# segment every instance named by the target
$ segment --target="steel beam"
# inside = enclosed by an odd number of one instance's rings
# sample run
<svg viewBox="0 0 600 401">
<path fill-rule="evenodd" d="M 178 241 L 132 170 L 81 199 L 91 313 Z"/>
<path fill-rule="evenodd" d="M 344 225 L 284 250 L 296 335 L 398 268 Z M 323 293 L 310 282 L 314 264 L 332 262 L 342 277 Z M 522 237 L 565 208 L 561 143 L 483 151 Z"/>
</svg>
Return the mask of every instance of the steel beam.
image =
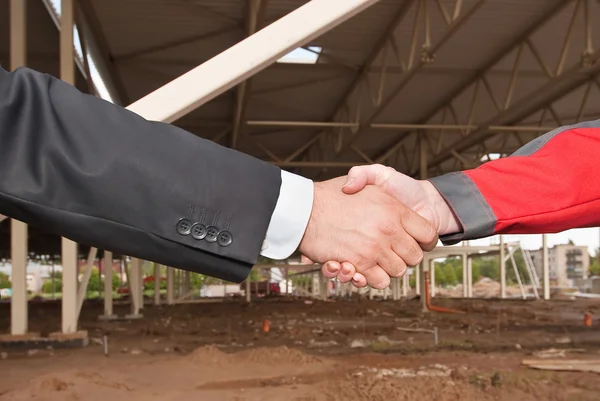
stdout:
<svg viewBox="0 0 600 401">
<path fill-rule="evenodd" d="M 425 117 L 418 122 L 418 124 L 426 124 L 433 118 L 451 106 L 454 100 L 479 81 L 483 82 L 485 86 L 488 86 L 485 76 L 492 72 L 493 67 L 523 43 L 534 33 L 547 23 L 549 20 L 562 11 L 569 5 L 569 1 L 557 1 L 547 12 L 542 15 L 512 41 L 495 54 L 486 62 L 463 84 L 440 102 L 432 107 L 428 113 L 425 113 Z M 390 146 L 386 146 L 386 149 L 399 146 L 412 132 L 408 130 L 410 132 L 404 132 L 400 139 Z M 374 159 L 380 159 L 384 151 Z"/>
<path fill-rule="evenodd" d="M 91 0 L 78 0 L 77 4 L 78 22 L 78 28 L 87 40 L 88 46 L 88 50 L 94 60 L 94 64 L 102 76 L 103 80 L 109 91 L 114 102 L 120 105 L 128 104 L 130 101 L 126 88 L 120 77 L 106 38 L 103 33 L 101 25 Z"/>
<path fill-rule="evenodd" d="M 329 0 L 312 0 L 282 18 L 178 78 L 130 105 L 128 109 L 148 119 L 166 122 L 172 122 L 183 116 L 262 70 L 289 52 L 328 31 L 377 2 L 379 0 L 346 0 L 342 2 L 333 2 Z"/>
<path fill-rule="evenodd" d="M 509 133 L 516 132 L 537 133 L 546 132 L 557 127 L 555 126 L 506 125 L 494 125 L 483 127 L 473 124 L 413 124 L 391 123 L 373 123 L 368 127 L 377 130 L 404 130 L 402 129 L 429 131 L 465 131 L 483 128 L 490 133 L 507 132 Z M 276 127 L 317 128 L 360 128 L 360 123 L 320 121 L 292 121 L 270 120 L 250 120 L 245 123 L 249 126 Z"/>
<path fill-rule="evenodd" d="M 399 83 L 397 83 L 384 99 L 378 104 L 370 115 L 361 126 L 363 127 L 353 134 L 350 140 L 346 142 L 336 154 L 333 160 L 336 160 L 350 148 L 357 140 L 363 136 L 370 126 L 385 109 L 402 91 L 423 68 L 430 63 L 432 55 L 439 51 L 460 29 L 475 13 L 485 2 L 485 0 L 479 0 L 466 11 L 453 20 L 442 37 L 434 44 L 429 47 L 426 41 L 423 51 L 429 56 L 424 56 L 420 58 L 412 63 L 409 60 L 409 67 L 403 76 Z"/>
<path fill-rule="evenodd" d="M 538 88 L 520 100 L 511 107 L 500 112 L 482 125 L 483 126 L 498 124 L 510 124 L 521 120 L 545 108 L 552 103 L 575 90 L 600 74 L 600 62 L 592 67 L 583 67 L 579 64 L 574 65 L 562 74 L 554 77 L 541 87 Z M 484 129 L 477 129 L 464 138 L 452 144 L 435 156 L 430 164 L 430 168 L 436 166 L 452 157 L 452 152 L 462 152 L 479 143 L 485 134 Z M 600 53 L 596 52 L 592 57 L 598 57 Z"/>
</svg>

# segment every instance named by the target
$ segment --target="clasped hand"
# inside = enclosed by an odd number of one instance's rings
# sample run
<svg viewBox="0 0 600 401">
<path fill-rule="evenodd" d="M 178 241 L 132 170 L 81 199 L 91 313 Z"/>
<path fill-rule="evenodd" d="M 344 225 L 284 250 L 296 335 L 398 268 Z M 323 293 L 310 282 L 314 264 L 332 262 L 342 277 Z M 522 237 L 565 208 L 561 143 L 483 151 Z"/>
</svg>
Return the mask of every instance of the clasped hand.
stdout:
<svg viewBox="0 0 600 401">
<path fill-rule="evenodd" d="M 388 167 L 380 165 L 353 167 L 347 177 L 339 177 L 325 182 L 315 183 L 315 193 L 312 214 L 299 249 L 306 263 L 323 263 L 322 271 L 325 276 L 331 278 L 337 277 L 341 282 L 351 282 L 357 287 L 370 286 L 377 289 L 386 288 L 390 283 L 390 279 L 402 277 L 410 266 L 417 266 L 424 257 L 423 252 L 432 250 L 438 243 L 438 234 L 458 231 L 457 223 L 448 207 L 431 183 L 427 181 L 417 181 Z"/>
</svg>

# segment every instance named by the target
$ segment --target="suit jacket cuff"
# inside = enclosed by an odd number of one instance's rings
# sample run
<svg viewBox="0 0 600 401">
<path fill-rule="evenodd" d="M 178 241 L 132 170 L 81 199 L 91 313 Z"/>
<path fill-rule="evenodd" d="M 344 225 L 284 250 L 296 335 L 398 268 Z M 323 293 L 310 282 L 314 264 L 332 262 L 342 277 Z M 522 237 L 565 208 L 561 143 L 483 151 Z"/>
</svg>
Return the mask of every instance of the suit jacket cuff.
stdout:
<svg viewBox="0 0 600 401">
<path fill-rule="evenodd" d="M 271 259 L 280 260 L 288 258 L 298 247 L 302 239 L 308 223 L 312 210 L 314 191 L 314 186 L 312 180 L 281 170 L 281 185 L 280 194 L 269 225 L 261 253 L 261 255 Z"/>
</svg>

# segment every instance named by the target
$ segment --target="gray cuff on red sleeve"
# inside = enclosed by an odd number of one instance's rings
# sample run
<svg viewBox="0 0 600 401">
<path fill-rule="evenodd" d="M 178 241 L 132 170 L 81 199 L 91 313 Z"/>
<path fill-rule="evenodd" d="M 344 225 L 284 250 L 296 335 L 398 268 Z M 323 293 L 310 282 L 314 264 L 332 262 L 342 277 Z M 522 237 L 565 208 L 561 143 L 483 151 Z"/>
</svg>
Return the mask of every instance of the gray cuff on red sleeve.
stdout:
<svg viewBox="0 0 600 401">
<path fill-rule="evenodd" d="M 444 245 L 452 245 L 465 240 L 477 239 L 487 237 L 493 235 L 497 220 L 491 208 L 476 186 L 468 176 L 462 172 L 455 172 L 430 179 L 429 180 L 435 187 L 448 204 L 459 221 L 463 230 L 459 233 L 450 234 L 441 236 L 440 239 Z"/>
</svg>

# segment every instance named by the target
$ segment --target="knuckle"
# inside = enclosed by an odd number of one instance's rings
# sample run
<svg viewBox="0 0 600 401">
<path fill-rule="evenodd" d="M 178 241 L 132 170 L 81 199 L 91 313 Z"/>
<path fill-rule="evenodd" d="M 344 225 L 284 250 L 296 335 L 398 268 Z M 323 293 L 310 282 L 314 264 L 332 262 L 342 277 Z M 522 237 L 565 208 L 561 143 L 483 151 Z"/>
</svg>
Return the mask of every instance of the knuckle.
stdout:
<svg viewBox="0 0 600 401">
<path fill-rule="evenodd" d="M 380 233 L 386 236 L 390 236 L 395 234 L 398 233 L 399 229 L 395 223 L 388 221 L 384 221 L 379 225 L 379 229 Z"/>
<path fill-rule="evenodd" d="M 389 276 L 376 281 L 371 284 L 372 287 L 379 290 L 382 290 L 388 287 L 390 282 Z"/>
</svg>

